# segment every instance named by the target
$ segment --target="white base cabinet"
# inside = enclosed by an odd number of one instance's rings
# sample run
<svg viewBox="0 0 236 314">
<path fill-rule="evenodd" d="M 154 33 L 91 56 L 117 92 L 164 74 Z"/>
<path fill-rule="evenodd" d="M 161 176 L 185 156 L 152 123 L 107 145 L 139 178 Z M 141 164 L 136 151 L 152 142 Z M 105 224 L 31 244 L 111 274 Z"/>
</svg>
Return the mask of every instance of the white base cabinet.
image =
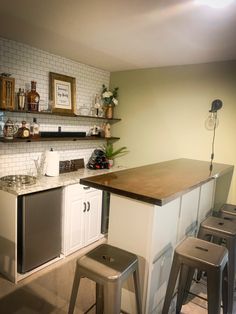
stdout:
<svg viewBox="0 0 236 314">
<path fill-rule="evenodd" d="M 62 250 L 63 254 L 68 255 L 88 245 L 97 240 L 101 237 L 101 220 L 102 198 L 102 191 L 87 187 L 80 184 L 74 184 L 64 188 L 64 197 L 63 220 L 63 237 Z"/>
</svg>

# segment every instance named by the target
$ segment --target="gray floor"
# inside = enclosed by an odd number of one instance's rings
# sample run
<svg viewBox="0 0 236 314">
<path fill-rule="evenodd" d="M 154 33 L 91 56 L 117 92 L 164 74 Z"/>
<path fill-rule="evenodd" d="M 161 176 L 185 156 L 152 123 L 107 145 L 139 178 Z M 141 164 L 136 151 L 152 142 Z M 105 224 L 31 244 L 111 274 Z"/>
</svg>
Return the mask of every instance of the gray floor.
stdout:
<svg viewBox="0 0 236 314">
<path fill-rule="evenodd" d="M 76 259 L 85 252 L 83 251 L 58 262 L 34 274 L 15 285 L 2 277 L 0 277 L 0 314 L 46 314 L 50 313 L 57 314 L 63 314 L 67 313 L 69 300 L 74 273 Z M 95 286 L 93 282 L 87 279 L 83 279 L 81 283 L 79 296 L 77 301 L 75 314 L 83 314 L 95 301 Z M 187 305 L 183 306 L 182 311 L 183 314 L 206 314 L 207 312 L 206 308 L 207 303 L 198 298 L 193 298 Z M 202 296 L 206 296 L 206 287 L 204 282 L 202 282 L 193 286 L 193 291 Z M 95 314 L 94 308 L 88 314 Z"/>
</svg>

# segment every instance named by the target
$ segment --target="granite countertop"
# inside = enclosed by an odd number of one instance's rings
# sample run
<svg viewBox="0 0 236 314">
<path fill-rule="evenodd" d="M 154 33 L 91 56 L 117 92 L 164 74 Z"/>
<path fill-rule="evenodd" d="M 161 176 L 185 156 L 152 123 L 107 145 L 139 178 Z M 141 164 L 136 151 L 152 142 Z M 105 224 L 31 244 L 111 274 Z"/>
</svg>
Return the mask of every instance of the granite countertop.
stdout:
<svg viewBox="0 0 236 314">
<path fill-rule="evenodd" d="M 73 184 L 80 183 L 80 179 L 85 177 L 89 177 L 100 174 L 107 174 L 116 171 L 116 172 L 124 169 L 126 167 L 120 166 L 115 166 L 110 169 L 96 170 L 92 170 L 84 168 L 77 171 L 61 174 L 59 176 L 55 177 L 51 177 L 43 176 L 37 179 L 35 184 L 28 186 L 26 185 L 19 188 L 15 187 L 7 187 L 0 184 L 0 190 L 3 190 L 16 195 L 22 195 L 41 191 L 55 188 L 60 187 L 67 186 Z"/>
<path fill-rule="evenodd" d="M 88 178 L 81 178 L 80 182 L 85 185 L 99 189 L 104 190 L 120 195 L 139 200 L 145 202 L 158 205 L 163 205 L 189 191 L 217 177 L 229 172 L 233 172 L 234 166 L 224 164 L 214 163 L 212 172 L 209 171 L 210 162 L 188 159 L 179 159 L 123 170 L 116 172 L 95 176 Z"/>
</svg>

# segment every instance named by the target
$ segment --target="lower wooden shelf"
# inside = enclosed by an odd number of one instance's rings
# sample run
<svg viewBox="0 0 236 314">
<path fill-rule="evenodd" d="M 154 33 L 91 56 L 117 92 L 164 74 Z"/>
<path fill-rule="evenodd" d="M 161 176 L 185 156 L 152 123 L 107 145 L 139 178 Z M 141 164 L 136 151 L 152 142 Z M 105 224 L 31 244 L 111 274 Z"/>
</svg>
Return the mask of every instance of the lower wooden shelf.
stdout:
<svg viewBox="0 0 236 314">
<path fill-rule="evenodd" d="M 102 140 L 111 141 L 115 141 L 121 139 L 118 137 L 112 137 L 108 138 L 93 136 L 87 136 L 85 137 L 59 137 L 41 138 L 43 137 L 35 138 L 26 138 L 22 139 L 20 138 L 15 138 L 11 140 L 8 140 L 2 137 L 0 137 L 0 142 L 7 143 L 14 143 L 31 142 L 50 141 L 82 141 L 86 140 L 91 141 Z"/>
</svg>

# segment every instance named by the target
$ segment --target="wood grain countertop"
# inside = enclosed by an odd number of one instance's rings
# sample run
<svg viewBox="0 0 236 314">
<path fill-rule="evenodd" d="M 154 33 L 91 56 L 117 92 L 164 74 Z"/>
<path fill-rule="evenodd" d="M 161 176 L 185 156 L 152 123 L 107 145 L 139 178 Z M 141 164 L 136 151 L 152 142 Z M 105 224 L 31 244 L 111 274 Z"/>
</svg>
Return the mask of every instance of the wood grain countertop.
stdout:
<svg viewBox="0 0 236 314">
<path fill-rule="evenodd" d="M 92 187 L 145 202 L 158 205 L 163 205 L 185 193 L 195 188 L 212 179 L 227 173 L 229 172 L 233 172 L 234 166 L 225 164 L 214 163 L 212 172 L 209 171 L 210 162 L 188 159 L 177 159 L 128 169 L 101 175 L 85 178 L 81 178 L 80 183 Z"/>
</svg>

